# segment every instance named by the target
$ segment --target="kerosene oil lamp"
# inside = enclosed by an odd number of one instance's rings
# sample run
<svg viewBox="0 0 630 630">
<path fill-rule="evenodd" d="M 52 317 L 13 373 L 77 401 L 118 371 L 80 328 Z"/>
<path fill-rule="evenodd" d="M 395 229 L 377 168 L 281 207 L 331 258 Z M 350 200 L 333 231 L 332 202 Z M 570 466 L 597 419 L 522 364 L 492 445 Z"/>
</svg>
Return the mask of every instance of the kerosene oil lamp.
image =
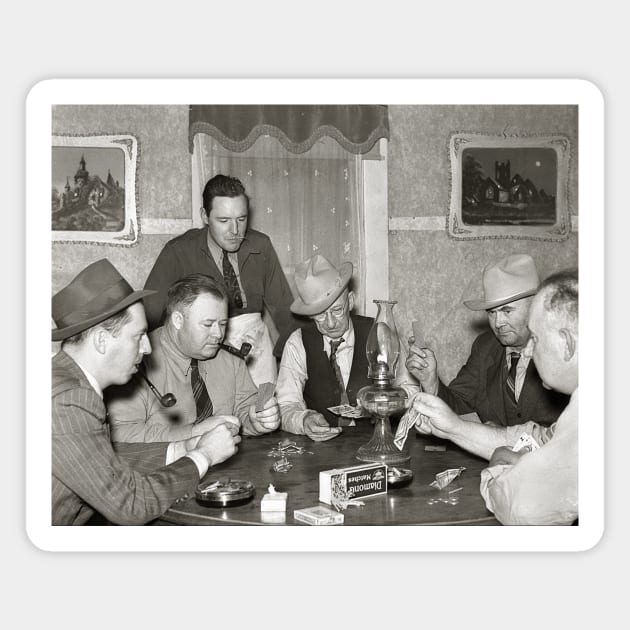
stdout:
<svg viewBox="0 0 630 630">
<path fill-rule="evenodd" d="M 357 395 L 357 400 L 363 409 L 375 419 L 374 431 L 371 440 L 357 451 L 356 458 L 362 461 L 384 463 L 390 465 L 402 464 L 411 458 L 406 446 L 401 451 L 395 446 L 389 418 L 393 414 L 404 409 L 407 395 L 404 389 L 393 385 L 400 352 L 399 340 L 393 315 L 393 306 L 398 302 L 385 300 L 373 300 L 379 310 L 366 342 L 366 352 L 369 365 L 368 376 L 373 384 L 361 388 Z"/>
</svg>

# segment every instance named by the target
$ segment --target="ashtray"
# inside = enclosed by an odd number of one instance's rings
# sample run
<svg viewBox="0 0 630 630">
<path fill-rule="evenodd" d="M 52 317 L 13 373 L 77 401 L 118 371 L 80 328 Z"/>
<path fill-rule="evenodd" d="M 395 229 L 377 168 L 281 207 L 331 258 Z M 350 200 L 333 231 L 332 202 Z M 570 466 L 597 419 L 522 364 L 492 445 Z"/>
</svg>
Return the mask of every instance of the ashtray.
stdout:
<svg viewBox="0 0 630 630">
<path fill-rule="evenodd" d="M 412 470 L 393 466 L 388 466 L 387 472 L 388 484 L 388 488 L 395 488 L 404 486 L 410 483 L 413 479 L 414 475 Z"/>
<path fill-rule="evenodd" d="M 226 480 L 216 480 L 207 484 L 199 485 L 196 490 L 195 495 L 196 500 L 200 505 L 212 507 L 232 507 L 244 504 L 251 500 L 255 493 L 255 486 L 248 480 L 228 479 Z"/>
</svg>

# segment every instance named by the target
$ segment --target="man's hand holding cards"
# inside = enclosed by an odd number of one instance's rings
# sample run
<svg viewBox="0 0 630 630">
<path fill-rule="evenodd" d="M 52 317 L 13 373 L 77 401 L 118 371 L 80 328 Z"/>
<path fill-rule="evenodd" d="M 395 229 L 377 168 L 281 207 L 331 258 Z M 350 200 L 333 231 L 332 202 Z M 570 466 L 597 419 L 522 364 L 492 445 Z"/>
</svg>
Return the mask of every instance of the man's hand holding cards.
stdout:
<svg viewBox="0 0 630 630">
<path fill-rule="evenodd" d="M 331 427 L 326 420 L 323 415 L 313 410 L 307 410 L 304 415 L 303 422 L 304 433 L 311 439 L 314 441 L 324 441 L 329 440 L 339 435 L 342 431 L 342 427 Z"/>
<path fill-rule="evenodd" d="M 422 387 L 423 391 L 437 396 L 439 385 L 439 381 L 437 373 L 437 361 L 434 352 L 430 349 L 421 331 L 419 321 L 412 321 L 413 336 L 409 338 L 409 353 L 405 364 L 410 373 L 418 380 Z"/>
<path fill-rule="evenodd" d="M 278 428 L 280 421 L 279 407 L 276 398 L 273 396 L 275 388 L 275 383 L 268 383 L 260 384 L 255 404 L 250 406 L 249 413 L 250 427 L 244 427 L 244 434 L 257 435 L 270 432 Z"/>
</svg>

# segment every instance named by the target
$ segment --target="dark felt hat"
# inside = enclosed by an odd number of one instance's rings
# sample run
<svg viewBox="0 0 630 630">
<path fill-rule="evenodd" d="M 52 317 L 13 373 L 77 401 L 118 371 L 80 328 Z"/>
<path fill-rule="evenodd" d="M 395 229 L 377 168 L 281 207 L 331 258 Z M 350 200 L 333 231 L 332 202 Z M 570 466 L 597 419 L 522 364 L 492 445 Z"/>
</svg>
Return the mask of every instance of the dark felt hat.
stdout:
<svg viewBox="0 0 630 630">
<path fill-rule="evenodd" d="M 105 320 L 146 296 L 156 293 L 156 291 L 148 290 L 134 291 L 108 259 L 101 259 L 91 264 L 82 271 L 65 287 L 52 297 L 52 317 L 58 328 L 52 330 L 52 340 L 57 341 L 66 339 L 91 327 Z"/>
</svg>

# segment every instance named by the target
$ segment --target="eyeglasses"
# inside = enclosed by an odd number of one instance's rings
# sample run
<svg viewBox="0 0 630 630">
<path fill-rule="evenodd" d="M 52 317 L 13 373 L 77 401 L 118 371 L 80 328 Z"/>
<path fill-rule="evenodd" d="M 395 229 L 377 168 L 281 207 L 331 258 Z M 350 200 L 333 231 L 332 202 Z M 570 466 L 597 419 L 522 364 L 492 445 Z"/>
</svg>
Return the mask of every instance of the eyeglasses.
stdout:
<svg viewBox="0 0 630 630">
<path fill-rule="evenodd" d="M 320 323 L 325 323 L 327 315 L 329 313 L 334 317 L 332 318 L 338 319 L 344 316 L 346 308 L 346 304 L 342 304 L 329 309 L 326 311 L 317 315 L 313 316 L 314 320 Z"/>
</svg>

